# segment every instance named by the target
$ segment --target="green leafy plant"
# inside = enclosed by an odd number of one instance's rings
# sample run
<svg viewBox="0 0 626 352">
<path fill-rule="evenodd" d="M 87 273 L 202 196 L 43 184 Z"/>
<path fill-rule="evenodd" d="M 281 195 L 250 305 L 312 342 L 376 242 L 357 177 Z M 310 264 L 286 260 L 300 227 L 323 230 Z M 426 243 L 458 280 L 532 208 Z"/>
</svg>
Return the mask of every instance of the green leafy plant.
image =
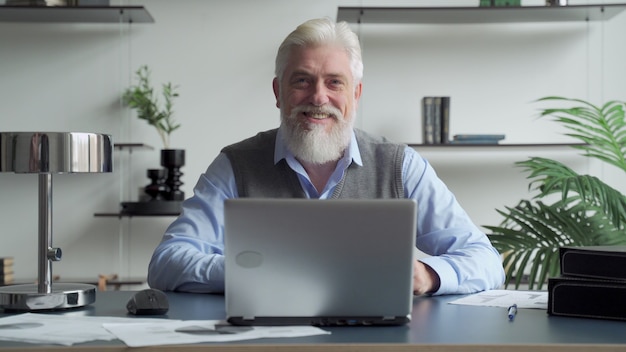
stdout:
<svg viewBox="0 0 626 352">
<path fill-rule="evenodd" d="M 164 145 L 164 149 L 168 149 L 170 142 L 170 134 L 181 126 L 173 121 L 173 98 L 180 96 L 176 91 L 177 87 L 168 82 L 162 85 L 162 94 L 164 101 L 164 106 L 162 107 L 154 91 L 150 78 L 151 73 L 147 65 L 143 65 L 135 72 L 139 84 L 132 86 L 125 91 L 123 95 L 123 100 L 128 106 L 137 111 L 137 116 L 139 119 L 146 120 L 148 124 L 155 127 Z"/>
<path fill-rule="evenodd" d="M 549 277 L 559 276 L 559 248 L 565 246 L 626 245 L 626 196 L 594 176 L 579 174 L 558 161 L 534 156 L 528 160 L 514 163 L 529 173 L 529 190 L 537 192 L 531 200 L 522 200 L 515 206 L 496 211 L 505 218 L 499 226 L 484 226 L 491 231 L 489 238 L 502 255 L 506 274 L 506 286 L 513 282 L 518 289 L 527 271 L 529 289 L 541 289 Z M 540 117 L 550 116 L 567 129 L 566 135 L 574 138 L 583 143 L 571 145 L 576 149 L 580 150 L 584 156 L 597 159 L 614 166 L 626 173 L 626 134 L 625 103 L 620 101 L 610 101 L 599 107 L 583 100 L 560 97 L 545 97 L 537 101 L 554 101 L 571 105 L 564 108 L 550 108 L 541 110 Z"/>
</svg>

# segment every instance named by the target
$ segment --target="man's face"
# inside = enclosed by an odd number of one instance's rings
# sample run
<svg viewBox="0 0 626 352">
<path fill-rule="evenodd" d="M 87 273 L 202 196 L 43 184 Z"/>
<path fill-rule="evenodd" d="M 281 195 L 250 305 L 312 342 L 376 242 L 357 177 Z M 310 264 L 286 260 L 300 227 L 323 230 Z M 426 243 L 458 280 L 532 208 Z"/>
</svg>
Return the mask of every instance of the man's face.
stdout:
<svg viewBox="0 0 626 352">
<path fill-rule="evenodd" d="M 294 154 L 305 161 L 316 163 L 322 163 L 339 159 L 348 143 L 355 117 L 358 100 L 361 94 L 361 82 L 355 86 L 350 67 L 350 61 L 345 50 L 337 46 L 326 45 L 293 49 L 282 80 L 275 79 L 273 83 L 274 92 L 277 100 L 277 105 L 281 110 L 281 120 L 288 133 L 287 144 Z"/>
</svg>

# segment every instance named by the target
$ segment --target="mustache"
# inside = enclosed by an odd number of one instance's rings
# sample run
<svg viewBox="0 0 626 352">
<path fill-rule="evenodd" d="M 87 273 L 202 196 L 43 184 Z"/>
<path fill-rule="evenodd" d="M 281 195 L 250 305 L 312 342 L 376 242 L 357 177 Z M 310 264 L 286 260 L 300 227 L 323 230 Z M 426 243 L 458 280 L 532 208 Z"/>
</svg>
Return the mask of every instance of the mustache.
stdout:
<svg viewBox="0 0 626 352">
<path fill-rule="evenodd" d="M 309 105 L 298 105 L 292 109 L 291 117 L 294 118 L 299 114 L 303 113 L 314 114 L 326 114 L 340 121 L 344 121 L 344 116 L 340 110 L 330 105 L 315 106 Z"/>
</svg>

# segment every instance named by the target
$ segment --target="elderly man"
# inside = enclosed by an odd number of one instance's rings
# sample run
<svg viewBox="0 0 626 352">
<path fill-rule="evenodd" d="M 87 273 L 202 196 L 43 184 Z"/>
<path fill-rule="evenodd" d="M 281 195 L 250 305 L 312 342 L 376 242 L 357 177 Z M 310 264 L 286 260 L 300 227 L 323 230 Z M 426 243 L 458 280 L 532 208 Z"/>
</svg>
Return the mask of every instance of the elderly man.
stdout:
<svg viewBox="0 0 626 352">
<path fill-rule="evenodd" d="M 149 268 L 148 282 L 151 287 L 167 290 L 194 292 L 220 292 L 224 291 L 223 220 L 224 199 L 240 197 L 294 197 L 319 199 L 340 198 L 413 198 L 419 204 L 416 247 L 430 256 L 414 262 L 413 288 L 416 294 L 469 293 L 498 287 L 503 284 L 504 274 L 500 257 L 487 238 L 475 225 L 431 167 L 415 150 L 354 128 L 356 112 L 362 89 L 363 66 L 358 38 L 346 23 L 335 23 L 327 19 L 314 19 L 301 24 L 283 41 L 277 53 L 273 89 L 281 116 L 281 126 L 224 148 L 200 178 L 194 189 L 194 195 L 183 203 L 183 214 L 171 224 L 153 255 Z"/>
</svg>

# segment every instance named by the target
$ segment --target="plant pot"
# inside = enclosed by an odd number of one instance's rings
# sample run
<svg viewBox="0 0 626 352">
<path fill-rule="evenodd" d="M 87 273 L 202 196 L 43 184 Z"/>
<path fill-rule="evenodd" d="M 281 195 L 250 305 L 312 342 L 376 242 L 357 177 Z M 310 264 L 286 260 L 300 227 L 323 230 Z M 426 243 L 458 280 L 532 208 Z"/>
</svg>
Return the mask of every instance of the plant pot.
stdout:
<svg viewBox="0 0 626 352">
<path fill-rule="evenodd" d="M 178 201 L 184 200 L 184 192 L 180 190 L 180 186 L 184 183 L 180 179 L 183 174 L 180 170 L 181 167 L 185 165 L 185 149 L 161 149 L 161 164 L 167 171 L 167 176 L 165 183 L 169 188 L 169 190 L 165 192 L 164 196 L 165 200 Z"/>
</svg>

